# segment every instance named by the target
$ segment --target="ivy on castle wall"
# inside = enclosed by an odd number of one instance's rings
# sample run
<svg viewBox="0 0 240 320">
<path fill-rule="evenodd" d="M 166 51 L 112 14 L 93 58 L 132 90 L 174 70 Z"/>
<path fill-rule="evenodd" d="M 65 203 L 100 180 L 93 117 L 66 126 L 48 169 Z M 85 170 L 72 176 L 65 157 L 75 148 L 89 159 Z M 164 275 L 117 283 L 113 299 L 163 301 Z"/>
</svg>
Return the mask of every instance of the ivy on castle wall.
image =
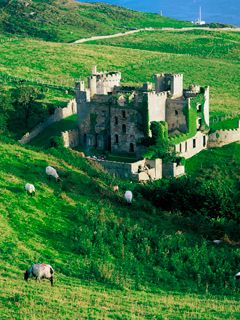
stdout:
<svg viewBox="0 0 240 320">
<path fill-rule="evenodd" d="M 183 133 L 169 138 L 169 143 L 173 145 L 175 145 L 187 140 L 191 138 L 196 135 L 197 131 L 197 119 L 200 118 L 202 119 L 202 126 L 201 124 L 202 129 L 208 130 L 209 129 L 205 121 L 204 112 L 204 102 L 205 104 L 204 92 L 202 91 L 201 93 L 190 99 L 190 108 L 186 105 L 184 112 L 186 119 L 188 129 L 188 133 Z M 201 111 L 197 111 L 197 106 L 201 104 Z"/>
</svg>

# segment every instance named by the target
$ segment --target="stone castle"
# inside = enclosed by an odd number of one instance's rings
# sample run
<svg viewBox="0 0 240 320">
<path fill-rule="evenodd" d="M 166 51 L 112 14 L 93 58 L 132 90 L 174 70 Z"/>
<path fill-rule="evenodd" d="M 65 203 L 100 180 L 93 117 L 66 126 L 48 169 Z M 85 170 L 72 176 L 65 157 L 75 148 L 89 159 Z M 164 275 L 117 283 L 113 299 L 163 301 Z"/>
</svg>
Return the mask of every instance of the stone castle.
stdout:
<svg viewBox="0 0 240 320">
<path fill-rule="evenodd" d="M 209 87 L 203 87 L 192 85 L 187 89 L 183 88 L 183 74 L 156 74 L 154 77 L 154 83 L 145 83 L 140 87 L 121 86 L 121 72 L 98 72 L 95 66 L 92 71 L 92 75 L 88 79 L 88 86 L 86 89 L 83 81 L 77 82 L 76 87 L 76 94 L 78 122 L 80 144 L 86 149 L 96 148 L 101 151 L 108 151 L 112 153 L 135 155 L 137 159 L 141 159 L 143 154 L 144 147 L 141 143 L 142 139 L 151 136 L 150 125 L 152 121 L 165 121 L 168 125 L 168 131 L 170 139 L 180 135 L 185 135 L 186 139 L 181 142 L 175 143 L 175 149 L 178 154 L 186 158 L 190 157 L 199 152 L 207 147 L 208 134 L 205 128 L 209 126 Z M 192 129 L 196 131 L 191 136 L 188 134 Z"/>
</svg>

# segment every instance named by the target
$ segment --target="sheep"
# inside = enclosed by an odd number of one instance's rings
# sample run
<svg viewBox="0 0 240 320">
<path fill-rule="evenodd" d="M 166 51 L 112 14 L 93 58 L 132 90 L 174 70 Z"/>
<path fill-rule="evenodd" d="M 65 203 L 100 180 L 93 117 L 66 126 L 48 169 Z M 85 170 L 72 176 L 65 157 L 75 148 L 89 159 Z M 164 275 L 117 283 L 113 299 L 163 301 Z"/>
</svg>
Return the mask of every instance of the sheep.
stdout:
<svg viewBox="0 0 240 320">
<path fill-rule="evenodd" d="M 124 197 L 126 201 L 129 205 L 131 205 L 133 197 L 133 195 L 131 191 L 126 191 L 124 195 Z"/>
<path fill-rule="evenodd" d="M 24 280 L 27 281 L 31 277 L 35 277 L 35 279 L 39 281 L 42 279 L 49 279 L 52 287 L 53 285 L 53 275 L 54 271 L 52 267 L 50 265 L 46 264 L 33 264 L 30 268 L 25 271 L 24 276 Z"/>
<path fill-rule="evenodd" d="M 238 272 L 235 276 L 236 280 L 240 280 L 240 272 Z"/>
<path fill-rule="evenodd" d="M 120 186 L 116 185 L 114 186 L 113 187 L 113 191 L 115 192 L 119 192 L 119 187 Z"/>
<path fill-rule="evenodd" d="M 35 195 L 35 186 L 32 184 L 27 183 L 25 186 L 25 190 L 26 190 L 28 194 L 32 196 Z"/>
<path fill-rule="evenodd" d="M 50 179 L 50 177 L 51 177 L 55 178 L 57 182 L 61 181 L 61 179 L 60 179 L 58 174 L 55 168 L 54 168 L 50 166 L 49 166 L 47 167 L 46 168 L 46 174 L 48 175 L 48 179 Z"/>
</svg>

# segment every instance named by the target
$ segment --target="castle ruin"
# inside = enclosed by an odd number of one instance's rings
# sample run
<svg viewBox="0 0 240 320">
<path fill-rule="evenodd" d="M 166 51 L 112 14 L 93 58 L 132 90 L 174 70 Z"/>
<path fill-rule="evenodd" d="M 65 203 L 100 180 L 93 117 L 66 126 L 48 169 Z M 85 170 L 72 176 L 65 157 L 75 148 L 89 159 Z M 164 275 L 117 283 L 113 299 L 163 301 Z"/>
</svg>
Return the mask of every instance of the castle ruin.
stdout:
<svg viewBox="0 0 240 320">
<path fill-rule="evenodd" d="M 186 89 L 183 88 L 183 74 L 156 74 L 154 77 L 154 83 L 145 83 L 140 87 L 131 87 L 121 85 L 121 72 L 98 72 L 95 66 L 92 71 L 92 75 L 88 79 L 88 85 L 85 89 L 85 83 L 82 81 L 76 83 L 76 94 L 78 121 L 78 126 L 80 134 L 79 138 L 82 146 L 87 150 L 96 149 L 100 151 L 107 151 L 111 153 L 133 155 L 138 159 L 142 159 L 144 147 L 140 141 L 151 136 L 150 126 L 153 121 L 165 121 L 168 125 L 168 132 L 170 140 L 172 139 L 176 151 L 181 156 L 188 158 L 199 152 L 207 147 L 208 133 L 206 129 L 209 125 L 209 87 L 203 87 L 192 85 Z M 174 143 L 174 137 L 180 137 L 176 143 Z"/>
</svg>

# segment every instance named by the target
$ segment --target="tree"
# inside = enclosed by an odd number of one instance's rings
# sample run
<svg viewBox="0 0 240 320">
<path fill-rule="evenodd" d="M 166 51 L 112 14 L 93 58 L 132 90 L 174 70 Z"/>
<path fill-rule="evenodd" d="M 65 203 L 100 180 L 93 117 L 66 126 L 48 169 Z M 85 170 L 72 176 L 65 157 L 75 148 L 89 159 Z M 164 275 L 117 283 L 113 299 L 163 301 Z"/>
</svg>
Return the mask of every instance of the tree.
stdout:
<svg viewBox="0 0 240 320">
<path fill-rule="evenodd" d="M 21 133 L 30 130 L 40 122 L 44 120 L 44 119 L 48 114 L 47 106 L 40 101 L 44 98 L 44 95 L 34 87 L 24 86 L 20 87 L 12 90 L 12 94 L 11 95 L 13 103 L 14 111 L 11 121 L 11 127 L 12 131 Z"/>
<path fill-rule="evenodd" d="M 10 116 L 10 114 L 13 109 L 12 103 L 10 95 L 0 91 L 0 133 L 6 133 L 6 132 L 8 129 L 8 123 Z"/>
</svg>

